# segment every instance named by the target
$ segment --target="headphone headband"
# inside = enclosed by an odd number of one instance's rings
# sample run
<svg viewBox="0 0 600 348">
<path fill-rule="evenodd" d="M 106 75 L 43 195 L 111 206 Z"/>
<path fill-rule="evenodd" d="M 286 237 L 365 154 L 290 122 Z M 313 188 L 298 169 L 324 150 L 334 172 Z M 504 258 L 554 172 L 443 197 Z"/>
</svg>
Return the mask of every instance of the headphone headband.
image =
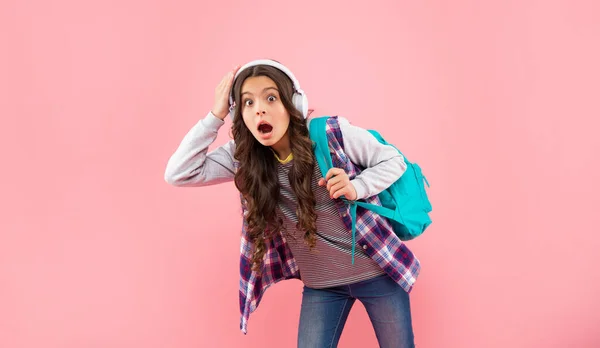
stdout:
<svg viewBox="0 0 600 348">
<path fill-rule="evenodd" d="M 296 107 L 303 115 L 306 118 L 308 114 L 308 104 L 306 96 L 304 92 L 301 88 L 299 82 L 291 71 L 282 64 L 270 59 L 258 59 L 245 64 L 237 72 L 233 81 L 235 81 L 242 71 L 248 68 L 259 65 L 265 65 L 275 67 L 287 75 L 293 83 L 294 93 L 292 101 Z M 233 87 L 229 94 L 230 115 L 233 120 L 234 117 L 234 110 L 233 103 L 234 105 Z"/>
</svg>

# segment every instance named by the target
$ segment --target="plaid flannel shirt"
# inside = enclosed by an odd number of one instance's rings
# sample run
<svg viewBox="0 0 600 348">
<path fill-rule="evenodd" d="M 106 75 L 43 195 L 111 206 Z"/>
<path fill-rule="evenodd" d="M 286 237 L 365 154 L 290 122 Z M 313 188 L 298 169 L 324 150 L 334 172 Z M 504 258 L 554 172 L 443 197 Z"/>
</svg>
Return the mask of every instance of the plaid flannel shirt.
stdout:
<svg viewBox="0 0 600 348">
<path fill-rule="evenodd" d="M 300 279 L 300 271 L 284 237 L 278 234 L 268 241 L 262 267 L 262 273 L 258 274 L 252 270 L 252 256 L 253 244 L 246 232 L 247 225 L 244 218 L 242 229 L 240 266 L 239 301 L 241 316 L 240 329 L 246 335 L 250 315 L 258 306 L 267 288 L 281 280 L 294 279 Z M 388 221 L 375 213 L 358 207 L 356 223 L 356 242 L 387 274 L 407 292 L 411 291 L 420 270 L 420 264 L 418 260 L 403 242 L 397 237 Z M 343 168 L 351 180 L 360 173 L 361 169 L 349 160 L 344 151 L 344 140 L 336 117 L 331 117 L 327 123 L 327 134 L 334 167 Z M 335 199 L 342 221 L 351 232 L 351 219 L 349 206 L 340 199 Z M 364 200 L 368 203 L 382 205 L 377 195 Z M 243 215 L 248 214 L 242 198 L 242 207 Z"/>
</svg>

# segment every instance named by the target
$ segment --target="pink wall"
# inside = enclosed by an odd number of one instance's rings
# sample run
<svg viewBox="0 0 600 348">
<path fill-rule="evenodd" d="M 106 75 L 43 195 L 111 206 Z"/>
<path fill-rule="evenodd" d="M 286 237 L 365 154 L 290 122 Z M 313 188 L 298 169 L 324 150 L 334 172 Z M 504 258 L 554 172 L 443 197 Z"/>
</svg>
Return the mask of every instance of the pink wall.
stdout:
<svg viewBox="0 0 600 348">
<path fill-rule="evenodd" d="M 195 190 L 172 188 L 162 180 L 166 161 L 186 131 L 212 107 L 214 87 L 229 68 L 257 57 L 272 57 L 288 65 L 299 77 L 317 113 L 341 114 L 361 126 L 378 129 L 423 166 L 430 182 L 435 222 L 423 237 L 409 244 L 423 263 L 423 272 L 412 296 L 416 338 L 419 347 L 600 347 L 600 316 L 599 155 L 600 5 L 594 1 L 459 1 L 375 1 L 372 6 L 351 7 L 347 1 L 218 1 L 208 5 L 200 1 L 10 1 L 0 4 L 0 102 L 1 127 L 0 310 L 0 348 L 189 347 L 294 347 L 302 283 L 293 280 L 272 287 L 251 320 L 247 337 L 238 332 L 238 293 L 239 204 L 233 184 Z M 356 304 L 341 340 L 341 347 L 371 347 L 377 344 L 363 307 Z M 227 131 L 221 132 L 218 145 L 228 140 Z"/>
</svg>

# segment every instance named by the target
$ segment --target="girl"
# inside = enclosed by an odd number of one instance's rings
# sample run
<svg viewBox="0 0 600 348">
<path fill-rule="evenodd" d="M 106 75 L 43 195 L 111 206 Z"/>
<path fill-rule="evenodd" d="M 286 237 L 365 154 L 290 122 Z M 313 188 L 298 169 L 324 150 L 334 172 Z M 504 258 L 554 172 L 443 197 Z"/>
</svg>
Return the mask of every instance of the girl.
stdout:
<svg viewBox="0 0 600 348">
<path fill-rule="evenodd" d="M 352 244 L 349 208 L 342 198 L 380 204 L 377 194 L 386 189 L 404 173 L 406 166 L 403 158 L 395 148 L 379 143 L 367 130 L 351 125 L 345 118 L 331 117 L 327 122 L 327 133 L 334 166 L 324 178 L 315 159 L 308 129 L 308 107 L 307 98 L 293 74 L 284 66 L 274 60 L 256 60 L 229 72 L 217 86 L 213 109 L 187 133 L 166 165 L 165 181 L 176 186 L 204 186 L 233 181 L 240 193 L 243 211 L 243 221 L 240 264 L 240 291 L 241 331 L 246 334 L 249 316 L 257 307 L 266 289 L 280 280 L 300 279 L 304 284 L 297 342 L 299 347 L 336 347 L 353 303 L 358 299 L 365 307 L 381 347 L 414 347 L 409 295 L 420 270 L 419 261 L 394 233 L 389 223 L 383 218 L 367 210 L 358 209 L 356 224 L 356 261 L 352 264 L 351 256 Z M 228 114 L 233 118 L 232 128 L 233 140 L 208 153 L 208 148 L 214 141 Z"/>
</svg>

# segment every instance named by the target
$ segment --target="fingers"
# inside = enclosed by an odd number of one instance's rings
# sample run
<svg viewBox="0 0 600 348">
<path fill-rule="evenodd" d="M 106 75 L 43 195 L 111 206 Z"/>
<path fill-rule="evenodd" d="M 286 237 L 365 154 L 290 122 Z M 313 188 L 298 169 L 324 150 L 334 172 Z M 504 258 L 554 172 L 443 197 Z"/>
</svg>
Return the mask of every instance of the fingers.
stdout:
<svg viewBox="0 0 600 348">
<path fill-rule="evenodd" d="M 238 65 L 237 65 L 224 76 L 220 82 L 218 86 L 221 88 L 230 86 L 233 82 L 235 75 L 240 68 L 242 66 Z"/>
<path fill-rule="evenodd" d="M 330 196 L 334 199 L 336 199 L 342 196 L 344 196 L 348 197 L 350 192 L 350 186 L 347 185 L 337 190 Z"/>
<path fill-rule="evenodd" d="M 236 72 L 230 71 L 224 80 L 225 83 L 223 84 L 227 87 L 231 87 L 231 86 L 233 83 L 234 77 Z"/>
<path fill-rule="evenodd" d="M 350 185 L 350 179 L 344 170 L 340 168 L 331 168 L 327 173 L 324 178 L 319 179 L 319 186 L 327 186 L 327 190 L 331 198 L 337 198 L 349 192 L 345 188 Z"/>
<path fill-rule="evenodd" d="M 233 69 L 226 73 L 218 84 L 215 89 L 215 99 L 212 111 L 219 118 L 223 119 L 230 110 L 229 99 L 233 82 L 237 72 L 241 67 L 241 65 L 236 65 Z"/>
<path fill-rule="evenodd" d="M 229 95 L 229 93 L 232 87 L 234 81 L 235 75 L 240 68 L 242 66 L 238 65 L 236 67 L 225 75 L 218 87 L 220 93 Z"/>
<path fill-rule="evenodd" d="M 325 179 L 326 180 L 328 181 L 331 177 L 335 175 L 336 176 L 340 174 L 345 173 L 345 172 L 343 169 L 339 168 L 331 168 L 327 173 Z"/>
<path fill-rule="evenodd" d="M 331 168 L 326 175 L 326 176 L 325 180 L 327 184 L 327 189 L 330 190 L 332 186 L 338 183 L 347 183 L 349 182 L 349 178 L 348 176 L 343 169 L 337 168 Z"/>
<path fill-rule="evenodd" d="M 225 79 L 226 85 L 230 86 L 233 82 L 235 75 L 235 71 L 230 71 L 227 75 Z"/>
<path fill-rule="evenodd" d="M 338 198 L 341 194 L 338 194 L 340 192 L 345 190 L 349 184 L 349 182 L 341 181 L 343 182 L 339 182 L 331 186 L 328 190 L 330 194 L 330 197 L 334 198 Z"/>
<path fill-rule="evenodd" d="M 228 73 L 219 83 L 216 88 L 216 92 L 218 93 L 222 93 L 228 86 L 230 84 L 230 80 L 231 76 L 229 75 L 232 73 Z"/>
<path fill-rule="evenodd" d="M 228 85 L 231 85 L 233 83 L 235 76 L 237 72 L 240 68 L 242 66 L 238 65 L 228 74 L 227 78 L 228 76 L 227 82 L 228 80 Z"/>
<path fill-rule="evenodd" d="M 327 190 L 331 192 L 332 188 L 337 185 L 345 185 L 349 183 L 349 179 L 347 175 L 338 175 L 327 181 Z"/>
<path fill-rule="evenodd" d="M 329 193 L 331 198 L 336 199 L 342 196 L 350 197 L 354 197 L 353 191 L 353 187 L 347 174 L 343 169 L 339 168 L 331 168 L 327 173 L 325 178 L 321 178 L 318 182 L 319 186 L 326 186 L 326 188 Z"/>
</svg>

